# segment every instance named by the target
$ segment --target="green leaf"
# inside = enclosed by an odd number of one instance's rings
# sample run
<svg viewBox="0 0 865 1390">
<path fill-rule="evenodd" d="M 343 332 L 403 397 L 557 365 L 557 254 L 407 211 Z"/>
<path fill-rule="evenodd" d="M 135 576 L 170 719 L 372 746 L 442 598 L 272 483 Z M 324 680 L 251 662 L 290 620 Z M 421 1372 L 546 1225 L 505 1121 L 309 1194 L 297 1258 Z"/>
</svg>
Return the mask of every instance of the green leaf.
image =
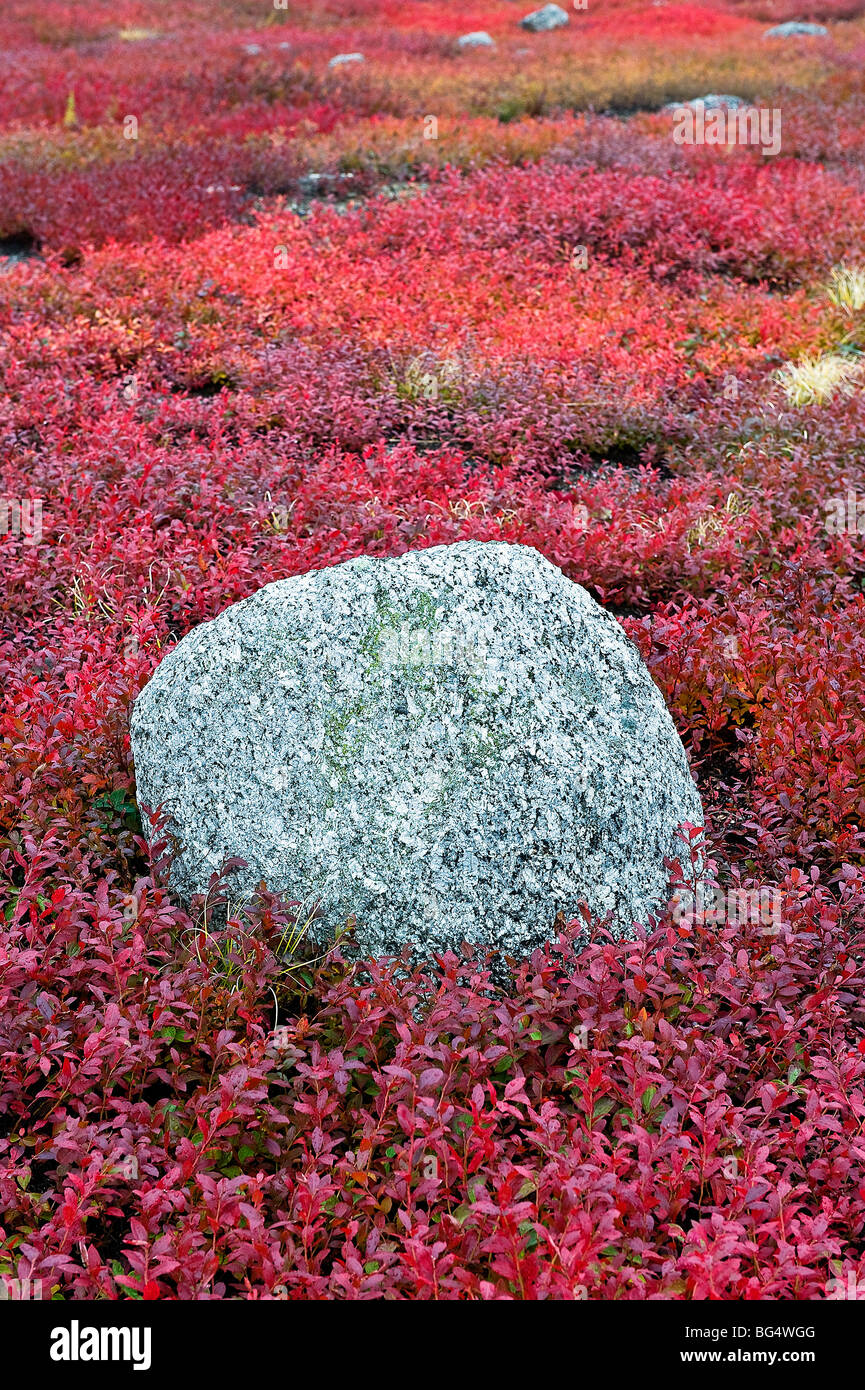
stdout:
<svg viewBox="0 0 865 1390">
<path fill-rule="evenodd" d="M 593 1109 L 592 1118 L 593 1122 L 607 1114 L 614 1109 L 615 1101 L 612 1097 L 605 1097 L 598 1102 Z"/>
</svg>

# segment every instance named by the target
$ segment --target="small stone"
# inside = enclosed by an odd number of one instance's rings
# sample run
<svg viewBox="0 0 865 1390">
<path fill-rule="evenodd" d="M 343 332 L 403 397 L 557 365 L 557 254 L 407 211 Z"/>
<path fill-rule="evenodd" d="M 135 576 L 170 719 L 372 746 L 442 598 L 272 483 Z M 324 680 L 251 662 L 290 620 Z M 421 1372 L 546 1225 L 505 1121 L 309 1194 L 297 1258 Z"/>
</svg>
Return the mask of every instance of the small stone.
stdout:
<svg viewBox="0 0 865 1390">
<path fill-rule="evenodd" d="M 664 111 L 675 111 L 687 107 L 693 110 L 700 108 L 711 110 L 722 108 L 736 109 L 748 105 L 743 98 L 729 94 L 717 94 L 712 93 L 684 102 L 674 102 L 666 104 L 663 108 Z"/>
<path fill-rule="evenodd" d="M 495 43 L 489 34 L 484 31 L 474 31 L 461 36 L 457 40 L 457 46 L 462 48 L 495 47 Z"/>
<path fill-rule="evenodd" d="M 350 53 L 348 54 L 339 54 L 335 56 L 329 61 L 328 66 L 330 68 L 352 63 L 363 63 L 365 60 L 364 55 L 360 53 Z"/>
<path fill-rule="evenodd" d="M 366 955 L 396 954 L 408 943 L 422 959 L 468 942 L 521 958 L 556 935 L 555 917 L 576 918 L 582 902 L 625 938 L 667 899 L 665 858 L 682 851 L 674 833 L 682 822 L 703 823 L 701 803 L 671 717 L 637 650 L 612 616 L 533 548 L 497 542 L 464 541 L 384 559 L 363 557 L 272 583 L 193 630 L 165 656 L 133 705 L 131 729 L 139 805 L 163 809 L 176 851 L 170 881 L 182 901 L 207 890 L 211 875 L 234 855 L 248 862 L 228 880 L 235 900 L 263 881 L 292 900 L 321 905 L 317 934 L 324 940 L 353 914 L 358 945 Z"/>
<path fill-rule="evenodd" d="M 549 31 L 569 24 L 569 15 L 558 4 L 547 4 L 540 9 L 527 15 L 520 20 L 521 27 L 532 32 L 538 32 Z"/>
</svg>

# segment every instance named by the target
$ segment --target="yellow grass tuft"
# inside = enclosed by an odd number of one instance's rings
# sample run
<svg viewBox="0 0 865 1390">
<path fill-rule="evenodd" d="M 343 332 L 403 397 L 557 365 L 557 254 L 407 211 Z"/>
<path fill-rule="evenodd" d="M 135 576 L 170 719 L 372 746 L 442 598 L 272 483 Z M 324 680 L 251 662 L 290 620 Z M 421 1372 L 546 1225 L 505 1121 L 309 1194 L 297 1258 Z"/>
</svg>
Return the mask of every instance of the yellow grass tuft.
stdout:
<svg viewBox="0 0 865 1390">
<path fill-rule="evenodd" d="M 862 310 L 865 306 L 865 267 L 840 265 L 832 268 L 827 293 L 831 302 L 849 314 Z"/>
<path fill-rule="evenodd" d="M 861 374 L 861 366 L 858 362 L 840 354 L 825 354 L 820 356 L 803 358 L 798 364 L 788 363 L 777 374 L 790 404 L 795 406 L 822 405 L 839 393 L 849 395 L 853 393 L 857 381 Z"/>
</svg>

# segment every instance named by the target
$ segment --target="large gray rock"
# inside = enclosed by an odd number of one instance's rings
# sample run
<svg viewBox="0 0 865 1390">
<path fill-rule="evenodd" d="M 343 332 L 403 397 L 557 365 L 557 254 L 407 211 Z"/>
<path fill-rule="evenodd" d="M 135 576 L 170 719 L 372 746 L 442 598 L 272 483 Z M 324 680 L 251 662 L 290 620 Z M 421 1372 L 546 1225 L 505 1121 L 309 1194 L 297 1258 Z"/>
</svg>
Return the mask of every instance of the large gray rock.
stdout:
<svg viewBox="0 0 865 1390">
<path fill-rule="evenodd" d="M 178 850 L 172 884 L 183 899 L 203 890 L 226 857 L 240 855 L 250 866 L 232 876 L 241 894 L 263 880 L 292 899 L 321 902 L 327 931 L 355 914 L 359 944 L 369 954 L 396 952 L 412 941 L 422 956 L 470 941 L 521 957 L 552 937 L 555 914 L 575 915 L 582 900 L 599 916 L 610 912 L 621 936 L 667 898 L 664 857 L 675 850 L 674 831 L 681 822 L 702 823 L 702 808 L 673 722 L 634 645 L 590 595 L 532 548 L 471 540 L 379 560 L 365 557 L 270 584 L 189 633 L 162 661 L 134 705 L 131 726 L 139 804 L 168 809 Z"/>
<path fill-rule="evenodd" d="M 540 9 L 527 15 L 520 20 L 520 26 L 532 32 L 548 31 L 569 24 L 569 15 L 558 4 L 547 4 Z"/>
<path fill-rule="evenodd" d="M 794 21 L 789 21 L 775 26 L 764 32 L 763 38 L 782 38 L 800 36 L 827 36 L 829 31 L 824 25 Z"/>
</svg>

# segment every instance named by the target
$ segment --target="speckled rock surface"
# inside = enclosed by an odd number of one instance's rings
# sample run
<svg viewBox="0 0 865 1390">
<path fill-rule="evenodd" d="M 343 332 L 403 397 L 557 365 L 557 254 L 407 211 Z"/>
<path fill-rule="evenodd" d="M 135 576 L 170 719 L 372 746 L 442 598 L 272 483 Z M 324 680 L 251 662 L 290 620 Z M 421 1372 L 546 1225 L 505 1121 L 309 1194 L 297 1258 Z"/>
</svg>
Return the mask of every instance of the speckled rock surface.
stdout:
<svg viewBox="0 0 865 1390">
<path fill-rule="evenodd" d="M 787 21 L 765 31 L 763 38 L 781 38 L 805 36 L 810 37 L 820 37 L 827 36 L 829 31 L 824 25 L 794 21 Z"/>
<path fill-rule="evenodd" d="M 225 857 L 241 855 L 250 865 L 231 877 L 240 895 L 262 880 L 294 899 L 322 901 L 322 936 L 354 914 L 358 943 L 369 954 L 397 952 L 410 941 L 421 956 L 472 941 L 520 957 L 550 938 L 557 911 L 573 916 L 582 900 L 599 916 L 612 910 L 619 935 L 667 897 L 663 857 L 674 849 L 674 831 L 682 821 L 703 822 L 701 805 L 671 718 L 636 649 L 610 614 L 536 551 L 519 545 L 471 540 L 383 560 L 365 557 L 270 584 L 189 633 L 163 660 L 135 703 L 131 725 L 139 803 L 154 808 L 164 802 L 181 851 L 174 864 L 172 884 L 182 898 L 203 890 Z"/>
</svg>

